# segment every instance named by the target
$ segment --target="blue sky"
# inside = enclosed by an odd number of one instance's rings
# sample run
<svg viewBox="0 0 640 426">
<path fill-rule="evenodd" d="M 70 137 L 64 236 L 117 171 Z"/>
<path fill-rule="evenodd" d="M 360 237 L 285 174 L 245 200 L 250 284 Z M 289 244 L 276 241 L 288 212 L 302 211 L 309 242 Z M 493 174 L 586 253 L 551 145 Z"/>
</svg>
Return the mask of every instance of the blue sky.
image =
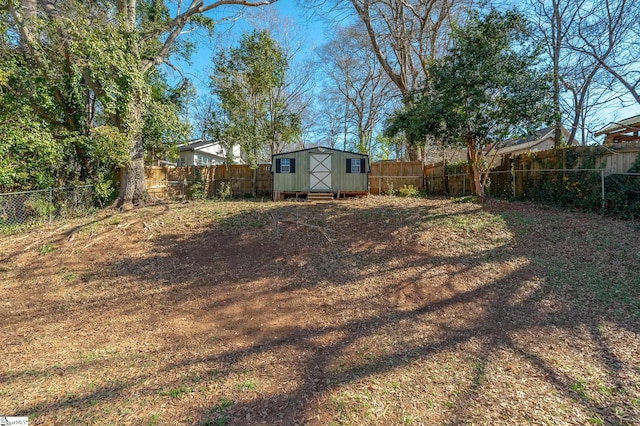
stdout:
<svg viewBox="0 0 640 426">
<path fill-rule="evenodd" d="M 220 25 L 216 30 L 212 40 L 201 34 L 193 35 L 196 39 L 198 47 L 191 57 L 191 64 L 176 59 L 175 64 L 192 80 L 199 92 L 198 96 L 205 96 L 208 91 L 208 78 L 212 63 L 211 59 L 216 46 L 227 47 L 234 44 L 242 32 L 251 30 L 251 26 L 243 18 L 230 25 L 226 24 Z M 304 31 L 300 36 L 305 40 L 303 51 L 300 55 L 312 55 L 313 48 L 323 43 L 326 37 L 324 25 L 318 19 L 311 21 L 306 17 L 304 11 L 292 0 L 279 0 L 273 5 L 254 8 L 245 8 L 246 13 L 272 13 L 269 9 L 275 9 L 278 16 L 292 21 Z M 174 74 L 169 70 L 170 75 Z"/>
<path fill-rule="evenodd" d="M 216 46 L 227 47 L 235 43 L 243 31 L 251 30 L 251 26 L 241 18 L 232 25 L 221 25 L 216 29 L 213 39 L 209 40 L 206 36 L 198 35 L 197 42 L 199 47 L 191 57 L 192 63 L 188 64 L 176 60 L 176 65 L 191 79 L 198 91 L 198 97 L 201 99 L 209 96 L 208 81 L 211 68 L 211 59 Z M 245 8 L 245 12 L 271 14 L 275 8 L 279 17 L 284 17 L 294 22 L 301 33 L 297 36 L 302 37 L 304 49 L 300 54 L 304 56 L 313 56 L 313 48 L 323 44 L 329 35 L 325 25 L 319 17 L 311 18 L 297 5 L 295 0 L 278 0 L 274 5 L 255 8 Z M 602 111 L 588 124 L 593 131 L 609 123 L 629 117 L 640 113 L 640 105 L 630 100 L 623 109 L 620 104 L 614 105 Z M 218 13 L 228 13 L 228 9 L 221 8 Z"/>
</svg>

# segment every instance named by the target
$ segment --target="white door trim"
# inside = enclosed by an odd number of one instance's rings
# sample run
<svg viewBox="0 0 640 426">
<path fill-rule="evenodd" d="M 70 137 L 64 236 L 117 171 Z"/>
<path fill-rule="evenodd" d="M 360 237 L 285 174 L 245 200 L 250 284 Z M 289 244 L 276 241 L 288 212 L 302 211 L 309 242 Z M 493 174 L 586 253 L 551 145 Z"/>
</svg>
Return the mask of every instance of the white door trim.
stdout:
<svg viewBox="0 0 640 426">
<path fill-rule="evenodd" d="M 310 153 L 310 191 L 331 191 L 332 187 L 331 176 L 331 167 L 332 159 L 331 154 L 321 153 Z"/>
</svg>

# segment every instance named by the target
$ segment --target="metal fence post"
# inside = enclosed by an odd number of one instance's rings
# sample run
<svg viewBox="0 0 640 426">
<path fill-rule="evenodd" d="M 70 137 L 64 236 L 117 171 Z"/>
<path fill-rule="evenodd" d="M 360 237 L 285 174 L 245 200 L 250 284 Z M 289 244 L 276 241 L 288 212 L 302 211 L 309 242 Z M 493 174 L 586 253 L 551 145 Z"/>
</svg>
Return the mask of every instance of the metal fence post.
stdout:
<svg viewBox="0 0 640 426">
<path fill-rule="evenodd" d="M 50 224 L 52 222 L 53 210 L 53 188 L 49 188 L 49 202 L 50 204 L 48 208 L 49 212 L 49 220 Z"/>
<path fill-rule="evenodd" d="M 602 207 L 602 213 L 604 216 L 605 212 L 605 207 L 606 203 L 605 201 L 606 197 L 605 188 L 605 180 L 604 169 L 601 169 L 601 187 Z"/>
</svg>

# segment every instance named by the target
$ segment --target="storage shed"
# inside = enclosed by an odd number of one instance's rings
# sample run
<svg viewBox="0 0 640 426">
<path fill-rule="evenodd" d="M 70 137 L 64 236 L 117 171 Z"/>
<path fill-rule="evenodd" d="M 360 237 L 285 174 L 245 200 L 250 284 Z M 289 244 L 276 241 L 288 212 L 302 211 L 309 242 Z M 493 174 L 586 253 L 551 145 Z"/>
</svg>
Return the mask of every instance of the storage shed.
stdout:
<svg viewBox="0 0 640 426">
<path fill-rule="evenodd" d="M 273 176 L 273 200 L 283 199 L 287 197 L 330 198 L 337 198 L 351 196 L 363 196 L 368 194 L 368 175 L 370 168 L 368 155 L 323 147 L 316 147 L 303 150 L 277 154 L 272 156 L 271 172 Z"/>
</svg>

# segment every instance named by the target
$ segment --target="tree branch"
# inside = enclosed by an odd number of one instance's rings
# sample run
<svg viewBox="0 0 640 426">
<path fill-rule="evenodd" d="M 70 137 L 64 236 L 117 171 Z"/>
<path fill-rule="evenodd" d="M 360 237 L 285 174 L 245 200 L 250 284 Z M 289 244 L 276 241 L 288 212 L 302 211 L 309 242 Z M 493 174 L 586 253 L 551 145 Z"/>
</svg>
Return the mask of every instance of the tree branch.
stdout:
<svg viewBox="0 0 640 426">
<path fill-rule="evenodd" d="M 152 67 L 163 63 L 176 39 L 181 33 L 184 27 L 192 16 L 204 13 L 222 6 L 233 5 L 252 7 L 266 6 L 274 3 L 278 0 L 247 1 L 245 0 L 219 0 L 208 5 L 204 5 L 203 0 L 193 0 L 187 10 L 183 13 L 178 15 L 166 24 L 147 36 L 146 38 L 152 38 L 159 35 L 164 31 L 171 30 L 162 47 L 154 58 L 143 61 L 143 71 L 146 72 Z"/>
</svg>

